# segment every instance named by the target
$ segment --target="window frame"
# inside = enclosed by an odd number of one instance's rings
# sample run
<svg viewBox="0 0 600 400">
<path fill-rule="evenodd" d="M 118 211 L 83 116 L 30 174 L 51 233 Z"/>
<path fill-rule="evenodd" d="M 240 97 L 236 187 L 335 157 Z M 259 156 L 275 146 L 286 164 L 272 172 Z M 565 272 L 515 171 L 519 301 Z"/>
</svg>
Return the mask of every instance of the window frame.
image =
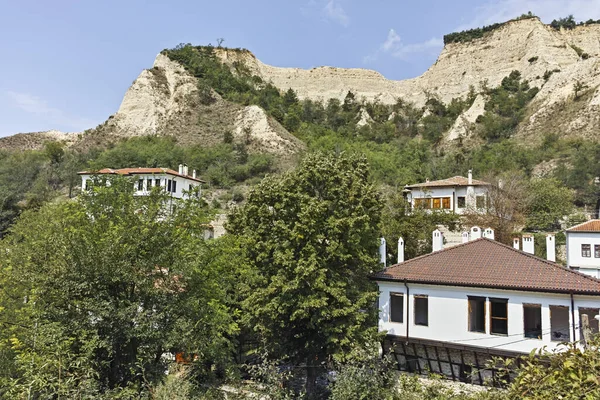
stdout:
<svg viewBox="0 0 600 400">
<path fill-rule="evenodd" d="M 538 340 L 542 340 L 543 336 L 543 331 L 542 308 L 542 304 L 527 303 L 523 303 L 523 328 L 524 326 L 523 332 L 524 338 Z M 540 328 L 539 329 L 539 335 L 532 336 L 531 333 L 536 331 L 532 331 L 528 332 L 526 328 L 527 323 L 526 322 L 526 316 L 525 309 L 528 308 L 533 308 L 538 309 L 539 313 Z"/>
<path fill-rule="evenodd" d="M 177 183 L 178 182 L 174 179 L 173 178 L 171 187 L 172 189 L 172 193 L 176 193 Z"/>
<path fill-rule="evenodd" d="M 594 258 L 600 258 L 600 244 L 594 244 Z"/>
<path fill-rule="evenodd" d="M 581 244 L 581 257 L 584 258 L 591 258 L 591 244 Z"/>
<path fill-rule="evenodd" d="M 489 300 L 490 305 L 489 316 L 490 334 L 500 336 L 508 336 L 508 298 L 494 298 L 490 297 Z M 499 304 L 504 304 L 506 312 L 505 313 L 506 317 L 502 317 L 494 316 L 494 312 L 493 305 L 494 303 Z M 495 320 L 506 321 L 506 333 L 498 332 L 493 332 L 494 326 L 493 321 Z"/>
<path fill-rule="evenodd" d="M 467 298 L 468 313 L 467 324 L 467 328 L 468 332 L 474 333 L 478 333 L 487 334 L 487 298 L 484 296 L 474 296 L 468 295 Z M 471 319 L 472 307 L 471 305 L 473 301 L 483 301 L 483 331 L 479 330 L 471 330 Z"/>
<path fill-rule="evenodd" d="M 144 179 L 142 178 L 143 179 L 138 179 L 138 183 L 137 188 L 138 191 L 143 191 Z"/>
<path fill-rule="evenodd" d="M 550 321 L 550 340 L 553 342 L 560 342 L 571 341 L 571 331 L 570 326 L 571 324 L 570 319 L 571 311 L 569 306 L 559 305 L 553 305 L 549 305 Z M 558 309 L 566 311 L 566 325 L 561 327 L 555 322 L 553 325 L 553 310 L 558 310 Z M 562 337 L 558 338 L 554 338 L 554 334 L 558 329 L 566 327 L 566 332 L 567 338 L 565 341 Z M 558 319 L 556 314 L 554 320 Z"/>
<path fill-rule="evenodd" d="M 442 197 L 441 200 L 442 209 L 451 209 L 451 197 L 447 196 L 446 197 Z"/>
<path fill-rule="evenodd" d="M 397 323 L 404 323 L 404 293 L 400 292 L 390 292 L 390 306 L 388 322 Z M 392 310 L 392 298 L 400 298 L 401 300 L 401 320 L 399 321 L 393 319 L 394 314 Z"/>
<path fill-rule="evenodd" d="M 457 196 L 457 208 L 466 208 L 466 196 Z M 462 202 L 462 206 L 461 204 Z"/>
<path fill-rule="evenodd" d="M 428 295 L 422 294 L 416 294 L 414 295 L 413 296 L 413 324 L 416 326 L 429 326 L 429 315 L 428 308 L 429 310 L 428 303 Z M 425 323 L 417 323 L 417 300 L 424 300 L 426 301 L 425 310 L 425 315 L 426 319 Z"/>
<path fill-rule="evenodd" d="M 159 187 L 161 186 L 161 179 L 159 178 L 157 178 L 153 181 L 155 181 L 154 186 Z"/>
</svg>

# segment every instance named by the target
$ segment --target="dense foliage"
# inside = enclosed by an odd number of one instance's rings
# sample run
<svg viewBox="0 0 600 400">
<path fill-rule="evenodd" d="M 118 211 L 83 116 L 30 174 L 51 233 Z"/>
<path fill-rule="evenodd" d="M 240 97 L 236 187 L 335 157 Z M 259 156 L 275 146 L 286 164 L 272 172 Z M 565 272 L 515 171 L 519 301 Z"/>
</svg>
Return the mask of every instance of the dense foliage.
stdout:
<svg viewBox="0 0 600 400">
<path fill-rule="evenodd" d="M 13 356 L 8 368 L 1 368 L 0 377 L 14 399 L 27 392 L 37 398 L 57 395 L 69 398 L 95 396 L 99 394 L 144 391 L 148 385 L 161 381 L 169 361 L 162 356 L 170 351 L 200 356 L 203 363 L 218 363 L 229 358 L 230 341 L 226 338 L 237 330 L 226 304 L 228 272 L 212 262 L 211 246 L 217 246 L 219 242 L 205 243 L 202 237 L 209 215 L 203 201 L 194 197 L 182 203 L 171 204 L 163 191 L 155 190 L 150 196 L 132 197 L 133 181 L 112 179 L 109 187 L 97 181 L 92 192 L 82 194 L 77 201 L 44 206 L 39 210 L 24 213 L 1 245 L 0 282 L 3 287 L 0 318 L 3 322 L 0 347 L 4 354 Z"/>
<path fill-rule="evenodd" d="M 377 267 L 377 236 L 380 219 L 381 201 L 369 177 L 369 168 L 365 158 L 345 155 L 327 155 L 318 153 L 306 157 L 297 169 L 278 178 L 267 178 L 257 186 L 249 196 L 245 205 L 231 215 L 228 231 L 246 242 L 246 259 L 255 273 L 248 292 L 242 302 L 244 317 L 257 335 L 262 346 L 275 356 L 288 358 L 296 365 L 302 363 L 308 368 L 306 390 L 309 395 L 314 394 L 316 374 L 331 357 L 341 355 L 353 345 L 361 342 L 365 331 L 374 326 L 376 287 L 365 277 Z"/>
</svg>

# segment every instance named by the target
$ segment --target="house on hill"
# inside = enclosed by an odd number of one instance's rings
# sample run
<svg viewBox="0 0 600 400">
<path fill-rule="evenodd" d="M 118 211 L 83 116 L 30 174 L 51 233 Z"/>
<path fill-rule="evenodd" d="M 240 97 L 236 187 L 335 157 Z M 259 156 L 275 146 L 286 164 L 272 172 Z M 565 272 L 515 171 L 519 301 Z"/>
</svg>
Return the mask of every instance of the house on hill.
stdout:
<svg viewBox="0 0 600 400">
<path fill-rule="evenodd" d="M 566 242 L 567 266 L 572 269 L 596 278 L 600 278 L 600 219 L 594 219 L 572 227 L 566 230 Z"/>
<path fill-rule="evenodd" d="M 560 342 L 581 340 L 583 335 L 580 327 L 583 313 L 587 315 L 593 331 L 598 332 L 598 321 L 594 317 L 600 313 L 600 280 L 563 267 L 560 265 L 490 239 L 483 237 L 446 249 L 434 245 L 434 252 L 389 267 L 370 277 L 379 285 L 379 331 L 387 333 L 384 348 L 393 350 L 401 369 L 419 373 L 429 371 L 445 375 L 453 379 L 482 384 L 488 378 L 495 378 L 497 371 L 482 368 L 492 356 L 515 357 L 545 346 L 549 350 L 556 349 Z"/>
<path fill-rule="evenodd" d="M 138 178 L 134 185 L 134 195 L 139 196 L 148 195 L 153 187 L 162 187 L 174 198 L 181 199 L 185 198 L 193 189 L 198 188 L 198 195 L 200 195 L 201 185 L 205 182 L 197 177 L 194 169 L 192 175 L 188 175 L 188 170 L 187 166 L 180 164 L 178 172 L 167 168 L 133 168 L 113 169 L 107 168 L 96 171 L 83 171 L 78 173 L 82 178 L 82 190 L 87 190 L 93 182 L 93 176 L 104 176 L 118 175 Z"/>
<path fill-rule="evenodd" d="M 457 176 L 442 180 L 430 181 L 405 186 L 404 191 L 404 196 L 410 204 L 412 209 L 419 207 L 427 209 L 453 211 L 458 214 L 485 209 L 487 202 L 489 183 L 473 179 L 471 170 L 469 170 L 468 177 Z"/>
</svg>

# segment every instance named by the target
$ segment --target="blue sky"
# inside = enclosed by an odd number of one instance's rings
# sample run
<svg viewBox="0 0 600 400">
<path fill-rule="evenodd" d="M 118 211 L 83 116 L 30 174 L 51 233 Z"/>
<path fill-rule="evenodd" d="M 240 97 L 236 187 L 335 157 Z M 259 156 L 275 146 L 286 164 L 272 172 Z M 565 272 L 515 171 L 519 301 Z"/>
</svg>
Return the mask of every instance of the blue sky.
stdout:
<svg viewBox="0 0 600 400">
<path fill-rule="evenodd" d="M 209 44 L 223 37 L 225 46 L 249 48 L 262 62 L 277 66 L 309 68 L 324 65 L 341 67 L 374 69 L 391 79 L 403 79 L 420 75 L 434 62 L 442 47 L 442 36 L 446 33 L 506 20 L 530 10 L 546 21 L 573 13 L 577 19 L 600 18 L 600 0 L 422 0 L 418 1 L 350 0 L 196 0 L 147 1 L 137 0 L 104 0 L 100 1 L 68 0 L 0 0 L 0 135 L 54 129 L 71 132 L 94 127 L 116 112 L 125 92 L 142 69 L 151 67 L 156 54 L 179 43 Z"/>
</svg>

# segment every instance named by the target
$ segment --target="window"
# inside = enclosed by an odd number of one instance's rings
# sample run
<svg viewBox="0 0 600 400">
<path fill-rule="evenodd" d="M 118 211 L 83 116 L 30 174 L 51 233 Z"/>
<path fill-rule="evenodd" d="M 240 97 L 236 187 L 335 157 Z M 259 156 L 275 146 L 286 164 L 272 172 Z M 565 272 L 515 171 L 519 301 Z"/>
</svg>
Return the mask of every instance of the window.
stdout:
<svg viewBox="0 0 600 400">
<path fill-rule="evenodd" d="M 172 192 L 175 193 L 176 191 L 176 185 L 177 183 L 174 179 L 172 182 Z"/>
<path fill-rule="evenodd" d="M 442 198 L 442 208 L 446 209 L 450 209 L 450 197 L 446 197 Z"/>
<path fill-rule="evenodd" d="M 582 244 L 581 247 L 581 253 L 582 257 L 591 257 L 591 245 L 589 244 Z"/>
<path fill-rule="evenodd" d="M 485 333 L 485 327 L 486 305 L 486 298 L 484 297 L 468 296 L 469 327 L 468 328 L 470 332 L 474 332 Z"/>
<path fill-rule="evenodd" d="M 139 179 L 138 182 L 138 191 L 142 191 L 143 189 L 143 184 L 144 180 L 143 179 Z"/>
<path fill-rule="evenodd" d="M 160 179 L 158 178 L 159 179 L 155 179 L 155 186 L 158 187 L 160 186 Z"/>
<path fill-rule="evenodd" d="M 167 181 L 167 192 L 171 192 L 172 190 L 172 180 L 170 179 L 168 180 Z"/>
<path fill-rule="evenodd" d="M 561 342 L 570 340 L 570 332 L 569 311 L 569 307 L 565 306 L 554 306 L 550 305 L 550 320 L 551 330 L 550 335 L 552 341 L 557 341 Z"/>
<path fill-rule="evenodd" d="M 187 189 L 191 192 L 193 188 L 193 185 L 191 184 L 189 184 L 189 189 Z"/>
<path fill-rule="evenodd" d="M 461 196 L 457 197 L 457 207 L 460 208 L 465 208 L 466 206 L 466 197 L 464 196 Z"/>
<path fill-rule="evenodd" d="M 428 326 L 428 295 L 415 295 L 414 298 L 415 320 L 415 325 Z"/>
<path fill-rule="evenodd" d="M 594 257 L 596 258 L 600 258 L 600 245 L 594 245 Z"/>
<path fill-rule="evenodd" d="M 506 299 L 490 298 L 490 333 L 494 334 L 503 335 L 507 335 L 508 333 L 507 324 L 508 326 L 507 308 L 508 300 Z"/>
<path fill-rule="evenodd" d="M 404 309 L 403 300 L 403 294 L 399 293 L 390 293 L 390 322 L 394 322 L 403 323 L 403 313 Z"/>
<path fill-rule="evenodd" d="M 431 199 L 429 198 L 416 198 L 414 201 L 414 202 L 415 207 L 424 208 L 422 209 L 427 209 L 431 208 Z"/>
<path fill-rule="evenodd" d="M 526 338 L 542 339 L 542 327 L 541 308 L 541 304 L 523 304 L 524 326 L 524 334 Z"/>
<path fill-rule="evenodd" d="M 486 208 L 485 207 L 486 201 L 486 197 L 483 195 L 479 195 L 477 196 L 476 197 L 476 207 L 480 209 Z"/>
<path fill-rule="evenodd" d="M 599 314 L 600 310 L 597 308 L 579 308 L 580 333 L 581 340 L 584 338 L 583 331 L 583 327 L 581 323 L 582 320 L 581 315 L 586 314 L 588 315 L 589 324 L 592 331 L 596 335 L 599 331 L 599 321 L 593 317 Z"/>
<path fill-rule="evenodd" d="M 441 198 L 433 198 L 433 209 L 440 209 L 441 207 Z"/>
<path fill-rule="evenodd" d="M 152 186 L 152 181 L 154 181 L 150 178 L 148 178 L 147 181 L 147 190 L 151 190 Z"/>
</svg>

